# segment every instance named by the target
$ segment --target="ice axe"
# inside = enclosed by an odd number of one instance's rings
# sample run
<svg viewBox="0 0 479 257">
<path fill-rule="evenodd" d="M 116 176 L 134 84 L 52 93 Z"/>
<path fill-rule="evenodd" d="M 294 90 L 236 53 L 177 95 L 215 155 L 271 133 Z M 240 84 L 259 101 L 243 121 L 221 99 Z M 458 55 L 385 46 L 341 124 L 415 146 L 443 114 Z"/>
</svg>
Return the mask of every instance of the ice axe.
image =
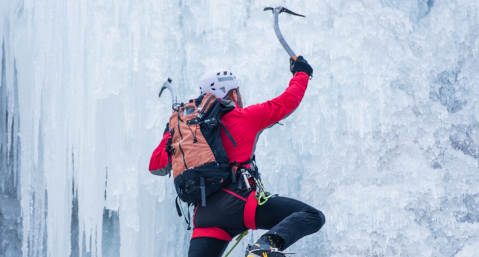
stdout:
<svg viewBox="0 0 479 257">
<path fill-rule="evenodd" d="M 172 99 L 172 108 L 174 113 L 174 107 L 177 103 L 177 94 L 175 88 L 171 86 L 172 79 L 170 78 L 168 78 L 166 82 L 164 82 L 160 90 L 159 94 L 159 98 L 160 98 L 162 94 L 165 89 L 169 89 L 171 93 Z"/>
<path fill-rule="evenodd" d="M 280 13 L 284 12 L 293 15 L 302 17 L 306 17 L 304 15 L 298 14 L 293 12 L 288 9 L 281 6 L 279 6 L 275 8 L 271 7 L 268 7 L 264 8 L 264 11 L 271 10 L 274 14 L 274 29 L 277 36 L 280 42 L 286 51 L 291 57 L 292 59 L 296 60 L 297 57 L 290 47 L 286 42 L 280 31 L 278 23 L 278 18 Z"/>
</svg>

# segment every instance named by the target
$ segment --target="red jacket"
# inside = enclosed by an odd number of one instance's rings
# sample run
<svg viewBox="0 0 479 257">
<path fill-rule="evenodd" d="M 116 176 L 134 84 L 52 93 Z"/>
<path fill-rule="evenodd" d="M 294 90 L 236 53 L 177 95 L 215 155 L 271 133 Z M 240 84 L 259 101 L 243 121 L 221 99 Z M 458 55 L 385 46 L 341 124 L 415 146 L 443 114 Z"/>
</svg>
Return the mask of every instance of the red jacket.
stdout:
<svg viewBox="0 0 479 257">
<path fill-rule="evenodd" d="M 298 107 L 303 97 L 306 90 L 309 78 L 307 74 L 303 72 L 297 72 L 291 80 L 288 87 L 283 94 L 269 101 L 262 103 L 249 106 L 245 108 L 236 108 L 221 118 L 221 120 L 227 128 L 237 143 L 235 148 L 222 129 L 221 136 L 222 142 L 230 162 L 236 161 L 240 163 L 251 159 L 257 135 L 264 129 L 273 124 L 281 120 L 293 111 Z M 167 141 L 171 137 L 169 132 L 166 132 L 161 142 L 152 155 L 150 162 L 149 170 L 151 171 L 163 168 L 168 164 L 167 155 L 165 149 Z"/>
</svg>

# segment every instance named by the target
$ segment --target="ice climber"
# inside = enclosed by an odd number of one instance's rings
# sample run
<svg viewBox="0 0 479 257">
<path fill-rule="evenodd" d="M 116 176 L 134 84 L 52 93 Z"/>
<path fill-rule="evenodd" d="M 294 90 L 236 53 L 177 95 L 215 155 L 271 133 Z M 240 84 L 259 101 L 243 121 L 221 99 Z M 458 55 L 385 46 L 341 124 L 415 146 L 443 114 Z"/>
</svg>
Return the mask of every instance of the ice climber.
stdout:
<svg viewBox="0 0 479 257">
<path fill-rule="evenodd" d="M 233 172 L 235 172 L 236 182 L 231 182 L 220 190 L 206 198 L 207 205 L 196 204 L 193 217 L 193 233 L 188 253 L 188 257 L 221 257 L 231 239 L 250 229 L 261 229 L 268 230 L 256 243 L 247 247 L 245 256 L 249 257 L 262 256 L 285 256 L 281 252 L 303 237 L 319 231 L 325 222 L 325 217 L 322 212 L 298 200 L 280 196 L 271 196 L 264 204 L 260 205 L 255 197 L 255 189 L 259 186 L 253 178 L 259 176 L 254 159 L 254 151 L 257 138 L 262 131 L 292 113 L 299 105 L 307 88 L 309 77 L 312 76 L 313 70 L 306 60 L 299 56 L 296 61 L 290 60 L 290 69 L 293 75 L 288 88 L 279 96 L 269 101 L 243 108 L 241 96 L 236 78 L 230 71 L 219 69 L 205 73 L 198 82 L 201 94 L 211 93 L 223 102 L 232 103 L 235 108 L 226 113 L 222 113 L 221 120 L 237 144 L 236 148 L 222 128 L 221 133 L 221 141 L 230 162 L 234 162 Z M 164 148 L 171 137 L 168 124 L 163 139 L 152 155 L 150 163 L 150 171 L 162 169 L 168 164 L 168 155 Z M 255 175 L 246 180 L 237 171 L 246 170 Z M 221 79 L 216 78 L 221 74 L 229 75 Z"/>
</svg>

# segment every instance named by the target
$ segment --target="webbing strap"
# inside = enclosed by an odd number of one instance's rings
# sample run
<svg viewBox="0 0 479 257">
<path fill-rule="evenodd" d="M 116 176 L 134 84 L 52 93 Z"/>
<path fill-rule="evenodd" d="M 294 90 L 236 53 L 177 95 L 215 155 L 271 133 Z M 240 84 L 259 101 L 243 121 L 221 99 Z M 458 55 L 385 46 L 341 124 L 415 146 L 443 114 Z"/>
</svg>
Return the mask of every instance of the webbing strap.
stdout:
<svg viewBox="0 0 479 257">
<path fill-rule="evenodd" d="M 236 148 L 237 144 L 232 136 L 224 124 L 219 120 L 218 121 L 219 123 L 230 140 L 233 144 L 234 148 L 235 146 Z"/>
<path fill-rule="evenodd" d="M 202 205 L 203 207 L 206 206 L 206 197 L 205 186 L 205 182 L 203 177 L 200 177 L 200 183 L 201 193 Z"/>
<path fill-rule="evenodd" d="M 251 162 L 252 164 L 254 160 L 253 159 L 249 159 L 245 161 L 238 164 L 238 166 L 242 166 L 251 164 Z"/>
<path fill-rule="evenodd" d="M 232 174 L 232 183 L 235 183 L 236 181 L 236 173 L 238 169 L 237 162 L 238 161 L 232 161 L 234 162 L 230 163 Z"/>
<path fill-rule="evenodd" d="M 190 212 L 189 211 L 190 204 L 187 205 L 188 210 L 188 214 L 186 215 L 183 210 L 180 206 L 181 202 L 179 205 L 179 198 L 177 195 L 177 198 L 175 200 L 176 207 L 179 217 L 184 216 L 185 221 L 187 224 L 188 225 L 187 230 L 190 230 L 191 228 Z"/>
<path fill-rule="evenodd" d="M 243 179 L 241 175 L 240 174 L 240 178 L 238 182 L 238 189 L 242 189 L 243 182 L 242 181 Z"/>
<path fill-rule="evenodd" d="M 209 237 L 218 239 L 226 241 L 232 241 L 232 239 L 230 235 L 223 230 L 219 228 L 213 227 L 210 227 L 206 228 L 194 228 L 193 230 L 192 239 L 198 237 Z"/>
<path fill-rule="evenodd" d="M 231 191 L 224 188 L 222 188 L 222 190 L 242 200 L 246 201 L 245 207 L 244 210 L 244 221 L 245 225 L 248 229 L 257 230 L 255 222 L 256 209 L 258 205 L 258 202 L 255 196 L 255 192 L 251 192 L 248 197 L 248 199 L 246 199 Z"/>
<path fill-rule="evenodd" d="M 245 225 L 248 229 L 257 230 L 255 222 L 256 209 L 258 204 L 258 202 L 255 197 L 255 193 L 253 191 L 249 196 L 245 205 L 244 212 L 244 221 Z"/>
<path fill-rule="evenodd" d="M 246 202 L 248 200 L 231 191 L 224 188 L 222 188 L 222 190 L 242 200 Z"/>
<path fill-rule="evenodd" d="M 167 153 L 167 159 L 168 163 L 166 167 L 166 170 L 167 168 L 169 174 L 169 178 L 171 178 L 172 165 L 171 160 L 172 156 L 171 151 L 172 148 L 171 147 L 172 138 L 170 137 L 168 140 L 166 148 L 165 146 L 165 150 Z M 171 133 L 170 134 L 171 136 Z"/>
<path fill-rule="evenodd" d="M 219 163 L 216 165 L 220 168 L 226 168 L 230 167 L 230 164 L 228 163 L 222 163 L 224 164 Z"/>
<path fill-rule="evenodd" d="M 178 203 L 178 198 L 179 198 L 177 195 L 177 199 L 176 197 L 175 201 L 177 212 L 180 218 L 182 216 L 182 212 Z"/>
</svg>

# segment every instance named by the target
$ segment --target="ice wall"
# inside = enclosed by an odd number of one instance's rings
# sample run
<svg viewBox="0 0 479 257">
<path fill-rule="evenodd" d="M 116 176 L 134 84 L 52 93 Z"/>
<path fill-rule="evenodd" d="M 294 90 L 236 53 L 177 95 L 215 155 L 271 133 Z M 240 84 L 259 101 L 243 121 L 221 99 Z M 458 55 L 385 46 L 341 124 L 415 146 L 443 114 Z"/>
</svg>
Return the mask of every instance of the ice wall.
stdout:
<svg viewBox="0 0 479 257">
<path fill-rule="evenodd" d="M 280 27 L 288 43 L 311 63 L 315 72 L 301 106 L 283 124 L 263 133 L 257 148 L 258 165 L 269 191 L 305 201 L 324 212 L 328 221 L 319 233 L 305 238 L 288 250 L 302 256 L 474 256 L 479 248 L 479 86 L 479 2 L 468 0 L 404 0 L 236 1 L 158 0 L 118 1 L 0 0 L 0 31 L 2 47 L 0 180 L 0 255 L 9 256 L 186 256 L 190 235 L 182 219 L 177 216 L 174 204 L 175 193 L 171 179 L 149 175 L 148 168 L 150 154 L 159 142 L 170 111 L 168 98 L 157 100 L 158 87 L 170 76 L 183 100 L 197 96 L 196 82 L 204 71 L 218 67 L 231 69 L 240 80 L 246 105 L 272 99 L 285 89 L 291 76 L 288 69 L 288 57 L 276 38 L 272 26 L 272 14 L 262 11 L 265 6 L 283 5 L 308 17 L 303 18 L 281 15 Z M 239 257 L 247 243 L 254 242 L 262 232 L 249 234 L 232 254 Z"/>
<path fill-rule="evenodd" d="M 5 45 L 2 43 L 1 54 L 0 69 L 1 73 L 0 82 L 0 111 L 1 115 L 0 122 L 0 252 L 1 256 L 16 256 L 21 250 L 22 223 L 20 202 L 19 185 L 19 172 L 18 172 L 20 145 L 18 134 L 19 121 L 18 112 L 18 98 L 16 93 L 18 92 L 15 66 L 12 73 L 7 74 L 7 69 L 6 62 L 8 58 L 5 49 Z M 7 77 L 9 77 L 11 84 L 7 88 Z"/>
</svg>

